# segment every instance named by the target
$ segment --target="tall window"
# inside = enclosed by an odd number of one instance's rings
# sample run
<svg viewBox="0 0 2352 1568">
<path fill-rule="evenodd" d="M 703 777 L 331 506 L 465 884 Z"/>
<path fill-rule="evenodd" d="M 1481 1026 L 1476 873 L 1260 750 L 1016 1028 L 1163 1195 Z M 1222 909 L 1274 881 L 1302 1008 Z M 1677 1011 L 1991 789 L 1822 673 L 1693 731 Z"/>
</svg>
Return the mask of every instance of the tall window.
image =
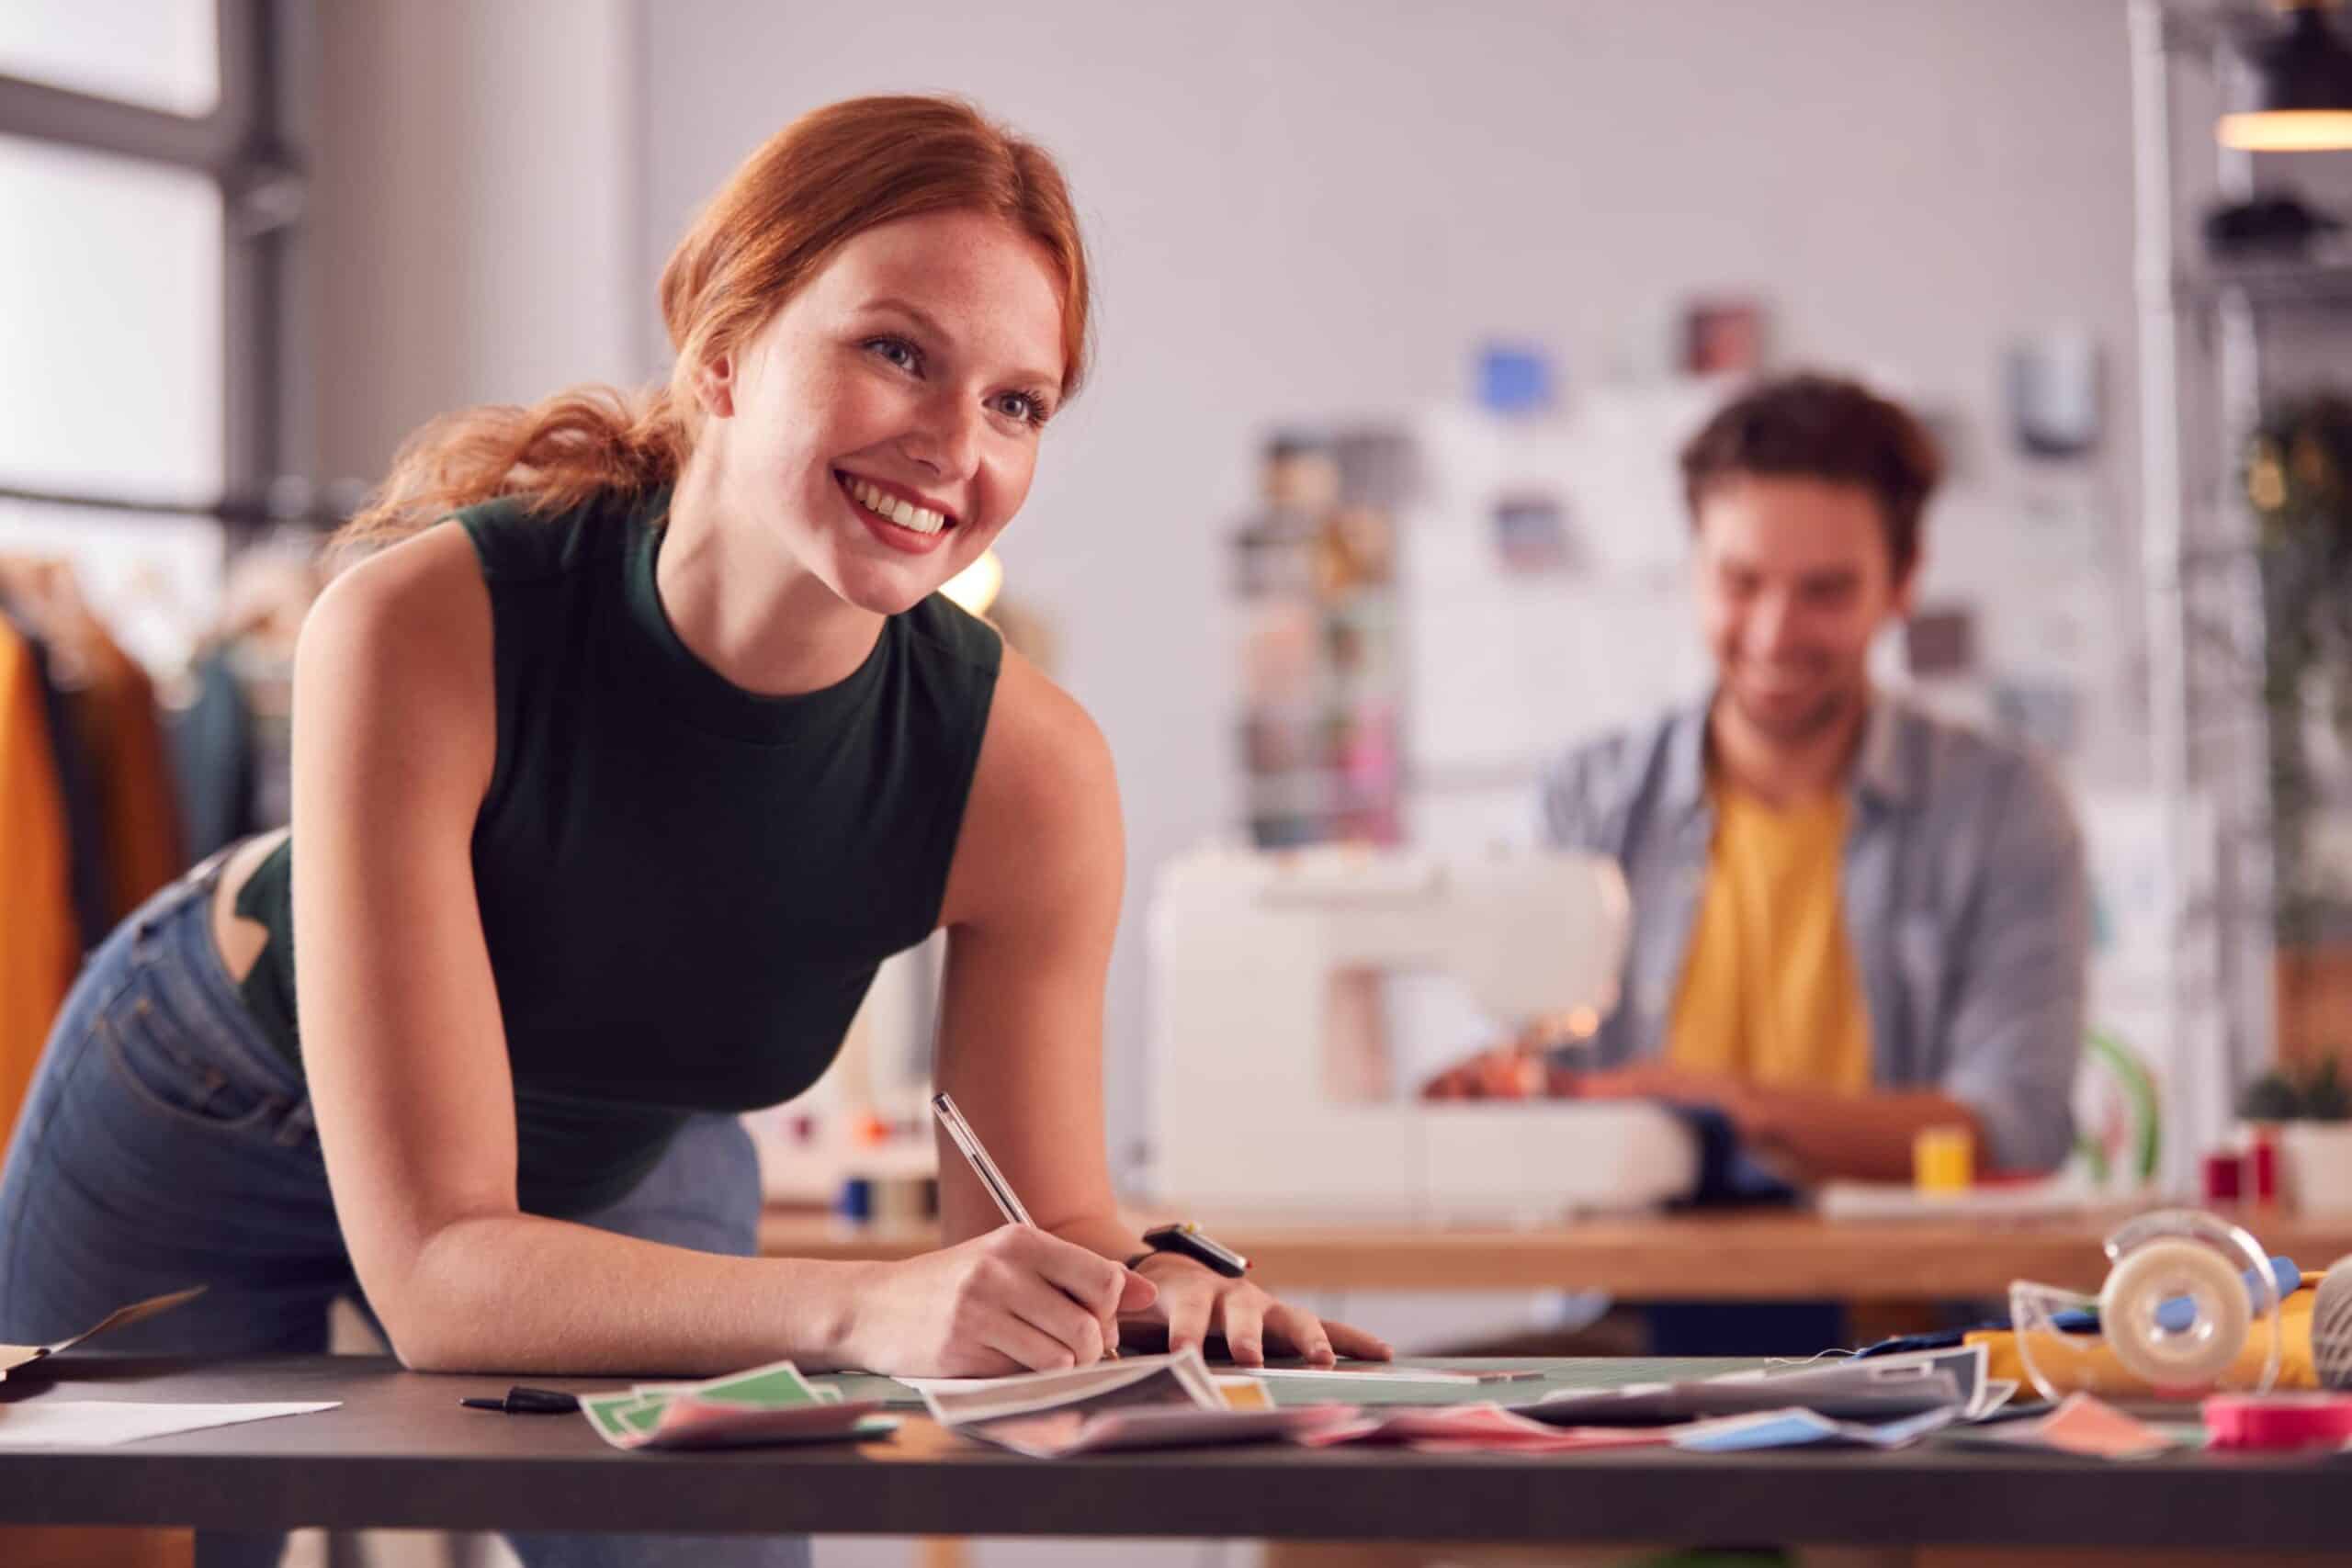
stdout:
<svg viewBox="0 0 2352 1568">
<path fill-rule="evenodd" d="M 217 581 L 225 535 L 256 520 L 257 500 L 286 466 L 280 425 L 285 307 L 284 249 L 300 212 L 300 176 L 281 131 L 283 0 L 15 0 L 0 4 L 0 549 L 70 557 L 98 607 L 119 606 L 125 643 L 166 642 L 141 604 L 184 626 L 202 617 L 206 578 Z M 168 646 L 131 647 L 133 652 L 168 660 Z"/>
</svg>

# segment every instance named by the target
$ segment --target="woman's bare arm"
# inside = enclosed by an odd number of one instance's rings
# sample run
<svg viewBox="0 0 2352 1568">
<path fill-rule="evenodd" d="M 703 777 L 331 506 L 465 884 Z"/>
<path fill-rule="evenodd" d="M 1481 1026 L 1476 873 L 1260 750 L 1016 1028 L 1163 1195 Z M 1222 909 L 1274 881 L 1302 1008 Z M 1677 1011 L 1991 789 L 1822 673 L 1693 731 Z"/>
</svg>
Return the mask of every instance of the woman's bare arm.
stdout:
<svg viewBox="0 0 2352 1568">
<path fill-rule="evenodd" d="M 950 931 L 935 1077 L 963 1109 L 1040 1227 L 1114 1258 L 1140 1248 L 1140 1240 L 1120 1222 L 1107 1168 L 1102 1103 L 1102 1022 L 1106 976 L 1124 887 L 1124 839 L 1115 778 L 1107 744 L 1081 707 L 1008 649 L 949 880 L 944 919 Z M 1002 1223 L 988 1194 L 941 1135 L 941 1206 L 944 1238 L 952 1245 Z"/>
<path fill-rule="evenodd" d="M 1109 1260 L 1136 1253 L 1141 1240 L 1119 1216 L 1107 1168 L 1102 1085 L 1104 988 L 1124 883 L 1124 845 L 1116 786 L 1108 748 L 1087 715 L 1026 662 L 1009 653 L 951 875 L 946 917 L 951 934 L 936 1073 L 991 1149 L 1039 1227 Z M 1385 1359 L 1391 1351 L 1379 1338 L 1275 1299 L 1251 1280 L 1227 1280 L 1185 1259 L 1148 1260 L 1150 1299 L 1130 1284 L 1115 1309 L 1129 1315 L 1148 1308 L 1174 1348 L 1196 1347 L 1216 1332 L 1238 1361 L 1260 1361 L 1267 1347 L 1328 1362 L 1335 1353 Z M 951 1244 L 1002 1224 L 975 1176 L 942 1138 L 942 1227 Z M 1105 1323 L 1104 1344 L 1117 1343 L 1119 1325 Z"/>
</svg>

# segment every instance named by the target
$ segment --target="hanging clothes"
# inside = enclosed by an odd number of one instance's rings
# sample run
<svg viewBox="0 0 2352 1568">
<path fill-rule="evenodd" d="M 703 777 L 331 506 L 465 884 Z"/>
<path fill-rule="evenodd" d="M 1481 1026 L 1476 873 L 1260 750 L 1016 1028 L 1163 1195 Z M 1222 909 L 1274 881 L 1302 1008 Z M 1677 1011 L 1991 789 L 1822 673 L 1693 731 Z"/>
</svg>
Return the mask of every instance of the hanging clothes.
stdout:
<svg viewBox="0 0 2352 1568">
<path fill-rule="evenodd" d="M 57 1009 L 70 986 L 81 951 L 72 894 L 64 804 L 52 753 L 42 682 L 28 641 L 0 618 L 0 926 L 6 929 L 0 943 L 0 1127 L 13 1128 Z"/>
<path fill-rule="evenodd" d="M 143 669 L 101 631 L 87 649 L 88 679 L 71 705 L 79 741 L 95 787 L 94 809 L 103 838 L 108 930 L 186 867 L 176 795 L 167 761 L 153 683 Z"/>
<path fill-rule="evenodd" d="M 66 560 L 19 558 L 6 573 L 5 586 L 52 657 L 51 673 L 63 695 L 64 724 L 52 726 L 57 755 L 74 758 L 74 773 L 62 778 L 77 868 L 94 864 L 99 919 L 96 931 L 85 931 L 85 946 L 95 947 L 108 930 L 183 869 L 176 801 L 166 770 L 153 681 L 123 649 L 84 593 L 75 571 Z M 88 870 L 77 869 L 77 897 L 86 903 Z"/>
<path fill-rule="evenodd" d="M 41 689 L 43 716 L 42 741 L 49 752 L 59 789 L 67 847 L 69 885 L 80 952 L 96 948 L 114 923 L 105 832 L 97 807 L 98 793 L 91 763 L 74 712 L 74 695 L 59 682 L 56 660 L 42 637 L 28 626 L 14 622 Z"/>
<path fill-rule="evenodd" d="M 169 716 L 169 737 L 187 854 L 198 861 L 224 845 L 286 824 L 290 815 L 291 671 L 299 629 L 325 581 L 317 536 L 287 535 L 243 549 L 230 560 L 222 589 L 223 613 L 189 671 L 192 698 Z"/>
<path fill-rule="evenodd" d="M 251 707 L 226 646 L 215 645 L 197 660 L 191 671 L 195 700 L 171 716 L 169 724 L 172 771 L 177 785 L 186 853 L 196 861 L 258 830 L 255 726 Z"/>
</svg>

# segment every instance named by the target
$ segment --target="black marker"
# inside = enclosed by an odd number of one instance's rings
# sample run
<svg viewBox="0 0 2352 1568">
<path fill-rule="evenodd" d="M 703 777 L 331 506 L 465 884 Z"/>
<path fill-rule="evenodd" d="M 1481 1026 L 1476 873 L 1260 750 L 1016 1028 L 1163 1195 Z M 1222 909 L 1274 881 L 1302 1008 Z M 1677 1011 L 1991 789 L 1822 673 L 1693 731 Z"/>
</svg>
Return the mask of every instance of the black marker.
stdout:
<svg viewBox="0 0 2352 1568">
<path fill-rule="evenodd" d="M 515 1385 L 503 1398 L 482 1397 L 463 1397 L 459 1403 L 464 1407 L 512 1414 L 575 1414 L 579 1408 L 578 1397 L 571 1393 Z"/>
</svg>

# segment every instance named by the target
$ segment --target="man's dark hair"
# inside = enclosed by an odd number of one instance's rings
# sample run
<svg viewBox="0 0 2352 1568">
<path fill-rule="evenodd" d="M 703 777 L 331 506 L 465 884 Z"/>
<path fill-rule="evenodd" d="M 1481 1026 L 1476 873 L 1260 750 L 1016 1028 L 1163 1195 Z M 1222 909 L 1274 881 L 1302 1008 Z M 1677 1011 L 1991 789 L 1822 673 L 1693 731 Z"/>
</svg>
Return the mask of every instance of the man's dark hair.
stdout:
<svg viewBox="0 0 2352 1568">
<path fill-rule="evenodd" d="M 1906 578 L 1917 560 L 1922 513 L 1942 474 L 1943 459 L 1933 439 L 1915 414 L 1853 380 L 1814 373 L 1799 373 L 1758 382 L 1718 411 L 1683 447 L 1680 461 L 1685 494 L 1694 520 L 1705 494 L 1727 480 L 1741 476 L 1805 478 L 1860 485 L 1877 500 L 1896 583 Z"/>
</svg>

